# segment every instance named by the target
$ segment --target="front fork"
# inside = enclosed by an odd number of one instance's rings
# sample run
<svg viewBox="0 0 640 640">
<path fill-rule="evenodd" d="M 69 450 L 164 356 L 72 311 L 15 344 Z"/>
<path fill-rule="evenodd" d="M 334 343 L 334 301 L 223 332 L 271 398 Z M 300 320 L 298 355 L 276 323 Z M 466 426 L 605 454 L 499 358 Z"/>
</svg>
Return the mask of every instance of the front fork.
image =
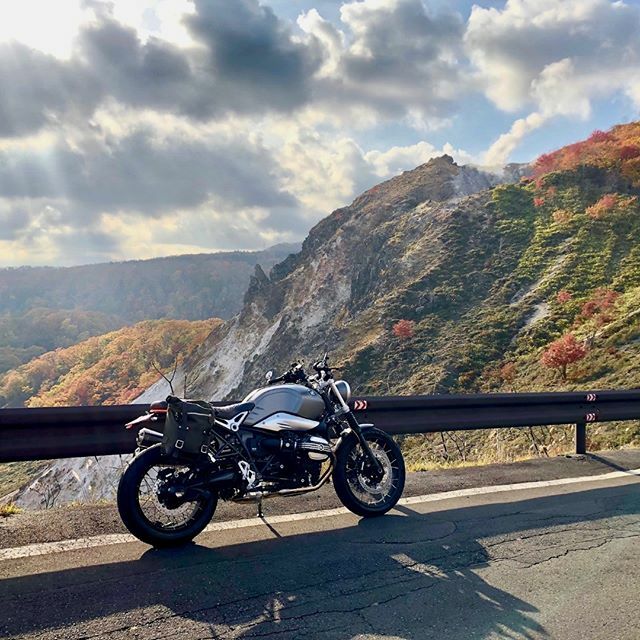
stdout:
<svg viewBox="0 0 640 640">
<path fill-rule="evenodd" d="M 384 472 L 382 464 L 373 453 L 367 441 L 357 420 L 352 411 L 350 411 L 344 415 L 351 429 L 356 436 L 367 458 L 375 471 L 375 474 L 381 478 Z"/>
<path fill-rule="evenodd" d="M 373 453 L 363 434 L 359 424 L 355 416 L 337 388 L 334 379 L 329 379 L 328 384 L 334 395 L 338 400 L 342 409 L 342 413 L 349 425 L 351 429 L 356 436 L 364 452 L 377 475 L 381 477 L 383 473 L 383 466 Z"/>
</svg>

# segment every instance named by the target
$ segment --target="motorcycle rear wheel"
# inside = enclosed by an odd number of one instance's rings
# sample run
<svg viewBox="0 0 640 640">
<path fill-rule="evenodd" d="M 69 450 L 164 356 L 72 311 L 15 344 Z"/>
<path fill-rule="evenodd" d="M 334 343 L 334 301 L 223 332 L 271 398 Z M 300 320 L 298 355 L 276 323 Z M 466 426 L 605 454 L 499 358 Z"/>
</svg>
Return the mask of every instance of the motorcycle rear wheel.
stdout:
<svg viewBox="0 0 640 640">
<path fill-rule="evenodd" d="M 118 509 L 123 522 L 129 531 L 140 540 L 157 548 L 179 546 L 187 543 L 204 530 L 215 512 L 218 497 L 216 492 L 211 492 L 207 495 L 201 494 L 196 499 L 185 502 L 172 508 L 159 500 L 158 492 L 162 490 L 163 483 L 171 482 L 179 473 L 188 473 L 189 466 L 170 462 L 163 458 L 161 444 L 146 449 L 131 460 L 120 480 L 117 496 Z"/>
<path fill-rule="evenodd" d="M 335 469 L 333 473 L 333 482 L 336 493 L 343 504 L 352 512 L 363 517 L 373 517 L 383 515 L 393 508 L 400 498 L 404 489 L 405 479 L 405 466 L 402 454 L 397 444 L 388 434 L 377 429 L 366 429 L 363 434 L 373 453 L 383 467 L 384 475 L 379 481 L 372 480 L 368 475 L 367 468 L 371 466 L 357 438 L 353 436 L 343 443 L 337 452 Z"/>
</svg>

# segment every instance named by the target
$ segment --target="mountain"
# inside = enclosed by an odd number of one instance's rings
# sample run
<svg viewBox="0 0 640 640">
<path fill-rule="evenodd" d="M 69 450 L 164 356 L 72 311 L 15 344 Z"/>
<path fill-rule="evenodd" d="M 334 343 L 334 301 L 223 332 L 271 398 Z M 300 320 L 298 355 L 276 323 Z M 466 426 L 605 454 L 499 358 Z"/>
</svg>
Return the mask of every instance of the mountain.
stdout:
<svg viewBox="0 0 640 640">
<path fill-rule="evenodd" d="M 158 320 L 146 321 L 99 336 L 90 338 L 74 346 L 49 352 L 0 377 L 0 406 L 70 406 L 116 404 L 125 404 L 135 399 L 160 376 L 160 372 L 170 375 L 177 359 L 187 358 L 211 331 L 222 323 L 218 318 L 198 321 L 174 320 Z"/>
<path fill-rule="evenodd" d="M 273 268 L 269 277 L 257 268 L 240 314 L 213 333 L 211 349 L 205 344 L 201 349 L 203 357 L 188 363 L 201 395 L 239 397 L 260 381 L 265 369 L 283 369 L 294 356 L 308 361 L 326 349 L 347 368 L 345 372 L 361 393 L 417 393 L 449 387 L 451 374 L 446 374 L 446 361 L 457 359 L 453 353 L 437 358 L 437 340 L 444 339 L 449 349 L 455 342 L 456 320 L 465 313 L 475 310 L 499 274 L 488 273 L 484 265 L 498 247 L 490 206 L 492 188 L 501 181 L 496 176 L 471 167 L 456 165 L 450 156 L 442 156 L 379 185 L 359 196 L 351 205 L 335 211 L 312 229 L 300 252 Z M 417 323 L 414 339 L 399 343 L 391 329 L 400 319 Z M 416 341 L 420 336 L 429 346 Z"/>
<path fill-rule="evenodd" d="M 195 321 L 177 320 L 158 320 L 146 321 L 103 335 L 90 338 L 74 346 L 49 352 L 0 377 L 0 406 L 63 406 L 125 404 L 132 401 L 162 373 L 170 379 L 177 360 L 187 357 L 222 320 L 216 319 Z M 97 491 L 108 475 L 111 489 L 121 466 L 114 466 L 113 460 L 122 461 L 118 455 L 98 459 L 93 458 L 56 461 L 52 464 L 33 462 L 0 465 L 0 497 L 43 473 L 48 480 L 26 493 L 25 502 L 31 506 L 42 506 L 39 488 L 43 483 L 48 491 L 52 491 L 51 476 L 62 469 L 72 485 L 67 501 L 90 495 L 100 496 Z M 81 474 L 87 484 L 82 486 L 92 494 L 80 494 L 78 487 L 79 470 L 82 464 L 92 468 L 94 473 Z M 111 475 L 104 473 L 105 467 L 116 470 Z M 176 387 L 176 393 L 184 393 L 184 381 L 181 388 Z"/>
<path fill-rule="evenodd" d="M 86 339 L 143 320 L 164 318 L 198 320 L 214 317 L 229 318 L 238 312 L 255 265 L 259 264 L 268 272 L 273 265 L 299 249 L 299 244 L 280 244 L 263 251 L 202 254 L 61 268 L 45 267 L 27 267 L 0 269 L 0 373 L 16 367 L 50 350 L 71 345 Z"/>
<path fill-rule="evenodd" d="M 327 349 L 359 394 L 405 394 L 640 386 L 640 122 L 594 133 L 588 140 L 561 149 L 508 176 L 517 182 L 498 184 L 496 177 L 469 167 L 459 167 L 446 155 L 370 189 L 348 206 L 335 211 L 313 228 L 299 253 L 276 265 L 268 276 L 257 268 L 240 314 L 214 331 L 187 366 L 199 396 L 238 398 L 261 381 L 265 369 L 283 370 L 295 356 L 308 361 Z M 560 430 L 534 438 L 530 433 L 520 444 L 556 450 L 567 435 Z M 640 441 L 640 429 L 628 428 L 618 443 Z M 592 429 L 591 438 L 608 437 L 606 426 Z M 428 453 L 437 459 L 442 449 Z"/>
</svg>

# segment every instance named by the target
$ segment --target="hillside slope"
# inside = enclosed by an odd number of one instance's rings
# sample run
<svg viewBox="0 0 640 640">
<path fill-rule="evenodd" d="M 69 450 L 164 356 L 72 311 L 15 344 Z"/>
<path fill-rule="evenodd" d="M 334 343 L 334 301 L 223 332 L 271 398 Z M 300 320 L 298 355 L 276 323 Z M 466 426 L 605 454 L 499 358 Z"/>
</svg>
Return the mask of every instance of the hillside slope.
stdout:
<svg viewBox="0 0 640 640">
<path fill-rule="evenodd" d="M 299 244 L 282 244 L 263 251 L 174 256 L 165 258 L 59 268 L 45 267 L 28 267 L 0 269 L 0 373 L 17 367 L 35 357 L 53 349 L 70 346 L 87 338 L 144 320 L 164 318 L 198 320 L 214 317 L 229 318 L 239 311 L 255 265 L 259 264 L 268 272 L 273 265 L 299 249 Z"/>
<path fill-rule="evenodd" d="M 47 353 L 0 378 L 0 406 L 63 406 L 125 404 L 133 400 L 159 377 L 158 369 L 170 376 L 176 361 L 189 355 L 222 320 L 216 319 L 199 321 L 171 320 L 146 321 L 100 336 L 91 338 L 77 345 Z M 101 489 L 109 476 L 109 492 L 115 480 L 111 471 L 120 469 L 121 456 L 108 456 L 103 458 L 86 458 L 56 461 L 50 464 L 43 462 L 0 464 L 0 497 L 28 482 L 43 476 L 48 479 L 35 487 L 44 486 L 50 492 L 53 487 L 51 477 L 64 478 L 71 486 L 66 502 L 83 497 L 78 488 L 78 478 L 82 475 L 84 488 L 95 497 L 102 497 Z M 24 503 L 35 507 L 42 506 L 42 496 L 38 491 L 25 491 Z M 185 388 L 176 388 L 176 392 L 182 393 Z"/>
<path fill-rule="evenodd" d="M 0 377 L 0 406 L 69 406 L 115 404 L 125 404 L 133 400 L 159 377 L 158 371 L 170 371 L 176 358 L 185 358 L 215 328 L 221 324 L 219 318 L 199 321 L 173 320 L 159 320 L 147 321 L 103 335 L 90 338 L 74 346 L 47 353 Z"/>
<path fill-rule="evenodd" d="M 456 165 L 446 155 L 379 185 L 320 222 L 305 240 L 302 251 L 274 268 L 268 277 L 257 269 L 240 315 L 215 331 L 189 366 L 198 392 L 205 397 L 239 397 L 259 383 L 266 368 L 283 369 L 295 355 L 308 361 L 326 349 L 345 367 L 344 373 L 359 394 L 409 394 L 508 389 L 521 390 L 640 386 L 640 175 L 636 171 L 640 150 L 640 123 L 620 126 L 543 158 L 518 183 L 497 185 L 487 174 Z M 577 344 L 577 361 L 566 366 L 546 366 L 540 359 L 554 341 L 567 336 Z M 620 443 L 640 438 L 637 427 L 628 430 Z M 553 433 L 546 435 L 541 447 L 553 445 Z M 483 443 L 471 447 L 477 455 Z M 528 439 L 520 445 L 534 446 Z"/>
</svg>

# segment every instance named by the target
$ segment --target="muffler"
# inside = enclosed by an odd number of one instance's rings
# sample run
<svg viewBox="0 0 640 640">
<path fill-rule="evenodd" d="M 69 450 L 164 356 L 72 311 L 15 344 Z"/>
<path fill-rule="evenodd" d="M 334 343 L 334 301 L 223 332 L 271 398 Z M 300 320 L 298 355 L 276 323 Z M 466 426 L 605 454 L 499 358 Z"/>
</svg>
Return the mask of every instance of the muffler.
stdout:
<svg viewBox="0 0 640 640">
<path fill-rule="evenodd" d="M 141 428 L 138 433 L 136 439 L 137 446 L 140 448 L 147 448 L 151 446 L 162 442 L 163 437 L 163 433 L 147 428 Z"/>
</svg>

